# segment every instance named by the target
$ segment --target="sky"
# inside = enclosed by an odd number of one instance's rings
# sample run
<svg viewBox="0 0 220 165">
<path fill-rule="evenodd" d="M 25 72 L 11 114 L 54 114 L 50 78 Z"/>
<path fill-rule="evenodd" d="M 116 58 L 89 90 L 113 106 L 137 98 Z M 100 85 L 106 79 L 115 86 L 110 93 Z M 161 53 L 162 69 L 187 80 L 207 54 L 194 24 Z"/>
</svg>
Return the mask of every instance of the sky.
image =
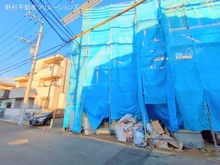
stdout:
<svg viewBox="0 0 220 165">
<path fill-rule="evenodd" d="M 8 78 L 12 78 L 20 76 L 25 75 L 30 72 L 31 62 L 30 47 L 36 43 L 36 41 L 40 26 L 40 23 L 37 22 L 28 15 L 24 16 L 31 9 L 31 14 L 35 15 L 44 22 L 43 32 L 43 36 L 41 42 L 39 50 L 38 57 L 41 58 L 54 55 L 56 53 L 60 53 L 64 55 L 70 54 L 72 51 L 74 43 L 71 43 L 59 50 L 57 46 L 67 41 L 70 37 L 80 33 L 82 24 L 82 17 L 80 17 L 74 21 L 69 24 L 66 28 L 68 32 L 64 30 L 62 26 L 58 21 L 59 20 L 67 15 L 75 9 L 87 1 L 85 0 L 32 0 L 37 4 L 41 11 L 50 22 L 57 32 L 56 33 L 33 5 L 30 0 L 0 0 L 0 19 L 1 23 L 0 30 L 0 81 L 4 81 Z M 131 0 L 103 0 L 97 7 L 118 3 L 130 1 Z M 47 51 L 52 48 L 55 48 L 50 51 Z M 43 2 L 45 6 L 41 3 Z M 54 14 L 56 18 L 53 17 Z"/>
</svg>

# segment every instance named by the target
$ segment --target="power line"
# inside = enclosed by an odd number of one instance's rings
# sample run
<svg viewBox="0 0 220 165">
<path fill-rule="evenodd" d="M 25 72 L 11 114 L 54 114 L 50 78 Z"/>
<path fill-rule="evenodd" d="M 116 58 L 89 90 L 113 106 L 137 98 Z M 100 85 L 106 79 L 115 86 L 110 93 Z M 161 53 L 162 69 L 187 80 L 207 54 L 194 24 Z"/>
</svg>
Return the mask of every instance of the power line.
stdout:
<svg viewBox="0 0 220 165">
<path fill-rule="evenodd" d="M 0 43 L 1 44 L 11 38 L 15 32 L 17 32 L 21 29 L 28 23 L 32 20 L 30 18 L 30 20 L 20 27 L 19 30 L 14 31 L 13 34 L 10 35 L 7 39 Z M 16 25 L 22 21 L 26 16 L 26 15 L 20 20 L 12 27 L 0 37 L 0 38 L 7 34 L 15 27 L 16 27 Z M 1 50 L 0 51 L 1 52 L 3 53 L 1 54 L 6 54 L 2 52 L 4 50 L 11 45 L 17 40 L 15 39 L 7 45 Z M 19 44 L 20 46 L 20 43 L 16 45 L 16 46 L 8 50 L 7 52 L 8 52 L 15 49 L 15 47 L 17 47 Z M 29 28 L 30 30 L 36 23 L 36 22 Z M 49 4 L 52 0 L 50 2 L 47 0 L 47 4 Z M 26 30 L 23 34 L 22 32 L 22 36 L 25 32 L 26 34 Z M 14 0 L 13 2 L 16 4 L 16 3 Z M 62 0 L 59 2 L 58 2 L 59 4 Z M 46 14 L 48 14 L 47 12 Z"/>
<path fill-rule="evenodd" d="M 74 53 L 80 49 L 78 48 L 76 48 L 76 49 L 68 53 L 62 57 L 61 58 L 63 59 Z M 41 68 L 34 73 L 36 73 L 41 70 L 43 70 Z M 41 57 L 43 58 L 39 58 L 42 59 L 46 57 Z"/>
<path fill-rule="evenodd" d="M 51 12 L 50 12 L 61 26 L 63 28 L 68 32 L 69 35 L 70 33 L 70 38 L 74 35 L 75 35 L 67 25 L 66 28 L 64 27 L 60 20 L 62 19 L 58 13 L 56 11 L 51 5 L 50 2 L 47 1 L 49 0 L 46 0 L 50 6 L 55 13 L 59 18 L 58 20 L 57 17 Z M 77 40 L 73 40 L 77 43 L 78 47 L 80 45 Z M 41 0 L 39 1 L 43 2 Z M 59 1 L 61 2 L 63 0 Z"/>
<path fill-rule="evenodd" d="M 91 28 L 80 34 L 76 36 L 72 37 L 72 39 L 71 39 L 65 43 L 64 44 L 60 44 L 62 45 L 57 51 L 63 48 L 63 47 L 77 38 L 80 37 L 86 33 L 90 32 L 95 29 L 104 24 L 110 21 L 118 16 L 119 16 L 125 12 L 138 5 L 141 3 L 145 2 L 143 1 L 140 2 L 134 5 L 133 6 L 126 9 L 120 13 L 119 13 L 104 21 L 97 25 L 92 28 Z M 34 2 L 32 0 L 30 1 Z"/>
<path fill-rule="evenodd" d="M 38 57 L 40 57 L 40 55 L 44 54 L 51 51 L 52 50 L 60 46 L 60 48 L 55 51 L 55 52 L 59 50 L 65 46 L 67 45 L 67 43 L 63 43 L 61 44 L 60 44 L 47 50 L 43 52 L 38 54 Z M 19 63 L 24 63 L 29 61 L 33 58 L 29 58 L 27 59 L 26 59 L 16 64 L 12 65 L 9 66 L 5 68 L 0 70 L 0 72 L 14 67 L 15 66 L 21 64 Z M 49 53 L 52 54 L 54 53 Z M 43 57 L 45 57 L 44 55 Z"/>
<path fill-rule="evenodd" d="M 7 34 L 21 22 L 26 16 L 23 16 L 20 20 L 13 25 L 10 29 L 3 33 L 0 37 L 1 38 Z"/>
<path fill-rule="evenodd" d="M 72 42 L 72 40 L 75 40 L 74 36 L 73 38 L 66 43 L 63 43 L 51 48 L 50 49 L 43 52 L 39 54 L 39 56 L 40 58 L 44 58 L 45 57 L 49 55 L 47 54 L 48 55 L 40 56 L 40 54 L 41 55 L 50 51 L 60 46 L 62 46 L 57 50 L 55 52 L 61 49 L 68 44 Z M 12 67 L 15 65 L 11 66 L 7 68 L 4 69 L 4 70 L 12 68 Z M 21 62 L 25 62 L 31 59 L 27 59 L 24 61 Z M 51 54 L 52 54 L 54 53 L 50 53 L 49 56 Z M 127 31 L 125 30 L 127 29 L 123 30 L 123 31 Z M 119 32 L 122 33 L 122 31 Z M 0 70 L 0 71 L 4 71 L 2 70 Z"/>
<path fill-rule="evenodd" d="M 8 30 L 3 34 L 0 36 L 1 39 L 4 35 L 5 35 L 9 33 L 12 29 L 16 27 L 16 25 L 20 23 L 26 16 L 26 13 L 22 10 L 25 14 L 21 20 L 20 20 Z M 1 44 L 9 39 L 17 32 L 28 24 L 32 19 L 28 19 L 30 20 L 27 22 L 15 31 L 8 37 L 6 37 L 8 38 L 0 43 Z M 36 23 L 35 21 L 34 25 L 33 25 L 30 27 L 28 28 L 31 29 Z M 6 47 L 15 41 L 13 39 L 13 41 L 6 46 Z M 13 0 L 11 0 L 16 4 L 18 4 Z M 5 47 L 1 50 L 0 49 L 0 53 L 4 48 L 5 50 Z M 26 34 L 26 30 L 23 34 L 22 32 L 22 36 L 25 32 Z M 32 10 L 34 9 L 30 10 L 30 13 Z M 51 2 L 53 0 L 49 1 Z"/>
<path fill-rule="evenodd" d="M 26 56 L 24 55 L 18 54 L 18 52 L 22 52 L 27 49 L 29 47 L 24 46 L 26 47 L 23 47 L 23 51 L 22 50 L 18 51 L 17 51 L 13 53 L 9 56 L 10 57 L 12 56 L 12 58 L 10 58 L 9 59 L 5 61 L 1 60 L 0 63 L 3 62 L 4 62 L 5 65 L 1 65 L 1 67 L 4 67 L 8 65 L 7 63 L 13 64 L 14 62 L 18 62 L 23 58 Z M 15 46 L 6 52 L 8 53 L 21 44 L 23 43 L 21 42 Z M 35 39 L 30 42 L 32 43 L 36 41 L 37 40 Z M 10 61 L 14 59 L 18 59 L 16 61 L 12 61 L 12 62 Z M 15 58 L 13 54 L 14 54 L 16 53 L 16 54 Z M 32 35 L 33 36 L 33 34 L 29 36 L 29 39 Z M 2 54 L 4 54 L 3 52 Z M 20 57 L 21 55 L 22 57 Z"/>
<path fill-rule="evenodd" d="M 52 40 L 58 44 L 58 42 L 49 34 L 51 33 L 47 33 L 47 34 Z M 66 49 L 65 51 L 68 53 L 68 51 Z"/>
<path fill-rule="evenodd" d="M 14 43 L 17 39 L 15 39 L 7 45 L 1 50 L 0 49 L 0 53 L 2 51 Z M 22 43 L 20 43 L 18 44 L 12 48 L 7 51 L 7 53 L 10 51 L 16 49 L 14 48 L 21 44 Z M 12 34 L 5 40 L 4 39 L 4 43 L 6 41 L 14 35 Z M 24 27 L 24 25 L 25 25 L 31 21 L 30 20 L 31 20 L 33 19 L 30 19 L 29 21 L 22 26 L 21 27 L 20 29 Z M 33 29 L 31 28 L 38 22 L 35 22 L 31 27 L 30 25 L 29 29 Z M 20 35 L 24 35 L 27 31 L 25 31 Z M 19 22 L 22 20 L 23 20 L 24 17 L 26 17 L 26 13 L 25 15 Z M 7 33 L 5 32 L 6 35 L 8 32 L 7 30 Z M 13 1 L 15 4 L 17 3 Z M 53 0 L 49 1 L 51 2 Z M 13 29 L 13 28 L 14 27 L 10 28 Z M 31 34 L 30 38 L 32 36 Z M 1 53 L 4 54 L 6 53 Z"/>
<path fill-rule="evenodd" d="M 0 64 L 1 62 L 5 62 L 4 63 L 5 64 L 7 65 L 0 65 L 3 67 L 7 66 L 8 64 L 5 63 L 7 63 L 13 64 L 13 63 L 17 62 L 17 63 L 26 56 L 30 54 L 28 53 L 24 55 L 25 54 L 21 54 L 17 55 L 17 54 L 22 52 L 28 49 L 30 47 L 24 46 L 23 49 L 22 49 L 19 51 L 15 53 L 14 53 L 7 58 L 8 59 L 4 61 L 6 62 L 3 61 L 5 60 L 1 61 L 0 60 Z M 34 42 L 38 39 L 33 39 L 35 40 L 31 41 L 32 44 Z M 10 60 L 16 60 L 14 61 L 10 62 L 12 61 Z"/>
<path fill-rule="evenodd" d="M 34 4 L 36 3 L 32 1 L 34 0 L 30 0 L 33 5 L 35 5 L 35 6 L 38 11 L 46 21 L 50 26 L 56 33 L 60 38 L 62 41 L 66 42 L 64 39 L 59 33 L 52 25 L 42 12 L 40 10 L 36 4 Z"/>
<path fill-rule="evenodd" d="M 20 67 L 25 65 L 31 62 L 32 60 L 33 59 L 28 59 L 30 60 L 27 60 L 21 63 L 18 64 L 20 65 L 15 65 L 11 67 L 6 68 L 2 70 L 0 70 L 0 71 L 4 71 L 5 72 L 1 72 L 0 75 L 2 75 L 3 74 L 19 68 Z M 79 50 L 79 48 L 76 48 L 75 50 L 71 52 L 64 56 L 65 57 L 67 57 L 73 53 Z M 48 56 L 49 55 L 53 54 L 55 53 L 51 53 L 40 57 L 39 59 L 42 59 Z M 63 48 L 66 44 L 65 42 L 65 45 L 61 46 L 60 48 L 53 52 L 56 52 Z"/>
<path fill-rule="evenodd" d="M 68 38 L 68 40 L 65 40 L 54 27 L 50 22 L 45 16 L 45 13 L 41 12 L 41 11 L 34 1 L 32 0 L 30 0 L 33 5 L 35 5 L 35 6 L 38 11 L 43 17 L 50 26 L 60 38 L 63 42 L 68 42 L 69 41 L 69 37 L 65 34 L 67 33 L 64 33 L 62 29 L 58 26 L 58 27 Z M 48 15 L 48 19 L 49 17 L 51 21 L 57 26 L 57 25 Z M 77 46 L 79 46 L 79 43 L 75 44 L 77 43 L 73 43 Z M 50 10 L 49 11 L 50 13 Z"/>
<path fill-rule="evenodd" d="M 55 18 L 55 19 L 62 27 L 63 28 L 64 28 L 64 30 L 66 30 L 66 32 L 71 36 L 66 35 L 69 39 L 73 34 L 70 33 L 67 29 L 63 27 L 63 25 L 62 24 L 57 18 L 51 11 L 50 9 L 48 9 L 47 5 L 46 7 L 51 15 Z M 53 7 L 52 7 L 48 1 L 47 1 L 49 5 L 53 11 L 55 11 Z M 51 19 L 55 25 L 56 24 L 58 28 L 62 29 L 54 22 L 50 17 L 50 21 Z M 42 0 L 39 1 L 42 3 L 45 7 L 45 5 L 42 1 Z M 61 31 L 63 32 L 63 30 Z M 64 34 L 66 34 L 65 32 Z"/>
<path fill-rule="evenodd" d="M 17 39 L 16 37 L 12 42 L 8 43 L 4 48 L 0 50 L 1 53 L 2 51 L 3 50 L 10 46 L 10 44 L 11 46 L 13 42 L 14 43 Z M 36 23 L 36 22 L 30 27 L 28 28 L 31 29 Z M 21 35 L 22 36 L 28 31 L 24 31 Z M 6 41 L 5 39 L 4 43 Z"/>
<path fill-rule="evenodd" d="M 6 39 L 1 42 L 0 45 L 5 42 L 9 39 L 17 32 L 23 28 L 21 27 L 24 27 L 27 23 L 31 21 L 31 19 L 29 19 L 29 21 L 24 24 L 17 30 L 12 33 L 14 34 L 12 34 Z"/>
<path fill-rule="evenodd" d="M 11 51 L 15 48 L 22 44 L 22 42 L 20 42 L 20 43 L 10 49 L 6 51 L 4 52 L 6 53 L 1 52 L 1 54 L 5 54 L 10 52 Z M 14 54 L 19 52 L 21 51 L 16 51 L 15 53 L 11 53 Z M 23 47 L 23 49 L 27 49 L 27 47 Z M 35 40 L 32 40 L 34 41 L 31 41 L 32 44 Z M 29 37 L 33 36 L 33 34 L 29 36 Z M 4 60 L 0 60 L 0 64 L 2 61 Z M 7 60 L 6 62 L 8 62 Z M 9 55 L 9 57 L 10 57 L 10 56 Z M 9 60 L 10 60 L 10 59 L 9 58 Z"/>
<path fill-rule="evenodd" d="M 61 23 L 61 21 L 60 21 L 62 19 L 59 14 L 56 11 L 53 7 L 51 7 L 51 4 L 48 2 L 48 0 L 46 0 L 54 12 L 59 17 L 59 19 L 56 18 L 56 16 L 52 12 L 51 13 L 60 25 L 70 34 L 70 36 L 76 35 L 71 30 L 68 26 L 66 26 L 67 27 L 67 29 L 63 26 L 63 24 Z M 40 0 L 41 2 L 43 1 Z M 61 19 L 59 20 L 59 19 Z"/>
<path fill-rule="evenodd" d="M 7 62 L 7 60 L 11 59 L 16 55 L 21 52 L 22 52 L 28 48 L 26 45 L 18 51 L 16 51 L 11 55 L 1 60 L 0 63 L 5 62 Z"/>
<path fill-rule="evenodd" d="M 1 75 L 5 73 L 9 72 L 13 70 L 18 69 L 18 68 L 27 64 L 32 61 L 27 61 L 23 63 L 19 63 L 21 64 L 17 66 L 15 66 L 11 69 L 1 73 L 0 74 Z"/>
<path fill-rule="evenodd" d="M 7 34 L 13 29 L 17 26 L 15 25 L 17 25 L 26 17 L 26 13 L 22 10 L 25 14 L 23 17 L 24 18 L 22 18 L 16 23 L 8 30 L 1 35 L 0 38 L 1 38 Z M 13 34 L 8 37 L 7 36 L 7 41 L 10 37 L 11 38 L 12 35 L 17 32 L 21 29 L 23 28 L 21 27 L 23 27 L 31 21 L 33 19 L 31 19 L 19 28 L 17 29 L 20 29 L 15 31 L 12 33 Z M 11 0 L 16 4 L 18 4 L 13 0 Z M 0 44 L 6 41 L 5 39 L 4 41 L 0 43 Z M 47 6 L 52 0 L 50 2 L 46 1 L 48 2 Z M 32 10 L 34 9 L 30 10 L 30 13 Z M 59 1 L 61 2 L 63 0 Z M 38 5 L 40 2 L 37 4 Z"/>
<path fill-rule="evenodd" d="M 16 37 L 13 41 L 5 46 L 4 47 L 4 48 L 0 50 L 1 54 L 4 54 L 2 51 L 6 49 L 6 48 L 10 46 L 16 41 L 18 41 Z M 10 48 L 13 49 L 15 48 Z"/>
</svg>

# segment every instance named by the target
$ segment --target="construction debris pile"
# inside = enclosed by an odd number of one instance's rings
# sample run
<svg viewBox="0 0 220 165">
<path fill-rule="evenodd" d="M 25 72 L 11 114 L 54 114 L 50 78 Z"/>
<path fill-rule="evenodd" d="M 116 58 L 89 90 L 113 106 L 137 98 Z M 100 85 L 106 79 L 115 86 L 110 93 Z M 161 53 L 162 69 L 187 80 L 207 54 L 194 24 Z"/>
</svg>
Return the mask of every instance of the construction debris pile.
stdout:
<svg viewBox="0 0 220 165">
<path fill-rule="evenodd" d="M 148 146 L 163 149 L 175 149 L 180 151 L 184 148 L 205 148 L 203 138 L 201 132 L 194 132 L 187 130 L 180 130 L 174 133 L 170 133 L 168 129 L 161 123 L 157 120 L 151 120 L 151 122 L 146 124 L 146 127 L 144 128 L 142 121 L 138 121 L 137 119 L 130 114 L 126 114 L 126 115 L 116 122 L 114 120 L 110 127 L 105 120 L 103 127 L 101 127 L 96 130 L 92 128 L 87 117 L 84 118 L 84 129 L 86 135 L 94 134 L 99 135 L 108 135 L 115 134 L 118 141 L 125 142 L 133 142 L 134 145 L 140 147 L 144 147 Z"/>
<path fill-rule="evenodd" d="M 151 123 L 153 130 L 150 132 L 148 131 L 149 134 L 146 135 L 146 139 L 149 145 L 153 147 L 168 149 L 170 145 L 173 149 L 173 147 L 177 149 L 182 150 L 183 146 L 183 143 L 176 140 L 171 134 L 167 128 L 164 128 L 164 130 L 158 120 L 154 121 L 151 121 Z"/>
<path fill-rule="evenodd" d="M 113 127 L 117 138 L 119 141 L 124 142 L 133 141 L 133 144 L 140 147 L 144 147 L 147 145 L 154 147 L 168 149 L 170 145 L 171 146 L 181 151 L 183 147 L 183 143 L 178 141 L 174 138 L 171 135 L 167 128 L 163 129 L 159 121 L 152 121 L 146 125 L 146 131 L 144 131 L 144 128 L 141 121 L 137 122 L 134 117 L 130 114 L 127 114 L 116 123 L 115 123 Z"/>
<path fill-rule="evenodd" d="M 133 141 L 135 145 L 141 146 L 144 147 L 146 146 L 146 142 L 144 140 L 144 134 L 143 127 L 141 122 L 136 123 L 136 121 L 132 116 L 131 114 L 127 114 L 116 123 L 115 123 L 113 127 L 117 138 L 120 141 L 124 142 L 129 141 Z"/>
</svg>

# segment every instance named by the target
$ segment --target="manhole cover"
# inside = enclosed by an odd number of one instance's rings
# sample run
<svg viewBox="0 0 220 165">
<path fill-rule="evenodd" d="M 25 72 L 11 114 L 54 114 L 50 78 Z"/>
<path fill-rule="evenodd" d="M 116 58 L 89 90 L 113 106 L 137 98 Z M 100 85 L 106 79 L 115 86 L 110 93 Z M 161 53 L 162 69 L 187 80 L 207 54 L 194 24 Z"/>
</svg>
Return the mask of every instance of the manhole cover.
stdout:
<svg viewBox="0 0 220 165">
<path fill-rule="evenodd" d="M 7 144 L 11 145 L 17 145 L 27 143 L 29 141 L 26 139 L 21 139 L 13 141 L 12 141 Z"/>
</svg>

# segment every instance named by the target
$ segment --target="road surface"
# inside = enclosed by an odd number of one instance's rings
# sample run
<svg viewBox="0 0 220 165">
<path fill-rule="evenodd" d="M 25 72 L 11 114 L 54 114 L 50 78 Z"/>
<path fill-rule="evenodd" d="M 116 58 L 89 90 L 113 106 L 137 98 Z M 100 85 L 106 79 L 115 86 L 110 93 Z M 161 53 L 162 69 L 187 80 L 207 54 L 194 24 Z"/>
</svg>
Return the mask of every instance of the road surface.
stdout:
<svg viewBox="0 0 220 165">
<path fill-rule="evenodd" d="M 18 127 L 16 124 L 0 121 L 0 165 L 158 165 L 163 165 L 167 164 L 172 165 L 180 164 L 193 165 L 207 165 L 211 164 L 214 165 L 219 163 L 212 162 L 198 158 L 186 157 L 144 149 L 140 149 L 136 147 L 129 147 L 125 145 L 110 143 L 102 141 L 74 136 L 68 136 L 49 129 L 41 129 L 33 127 Z"/>
</svg>

